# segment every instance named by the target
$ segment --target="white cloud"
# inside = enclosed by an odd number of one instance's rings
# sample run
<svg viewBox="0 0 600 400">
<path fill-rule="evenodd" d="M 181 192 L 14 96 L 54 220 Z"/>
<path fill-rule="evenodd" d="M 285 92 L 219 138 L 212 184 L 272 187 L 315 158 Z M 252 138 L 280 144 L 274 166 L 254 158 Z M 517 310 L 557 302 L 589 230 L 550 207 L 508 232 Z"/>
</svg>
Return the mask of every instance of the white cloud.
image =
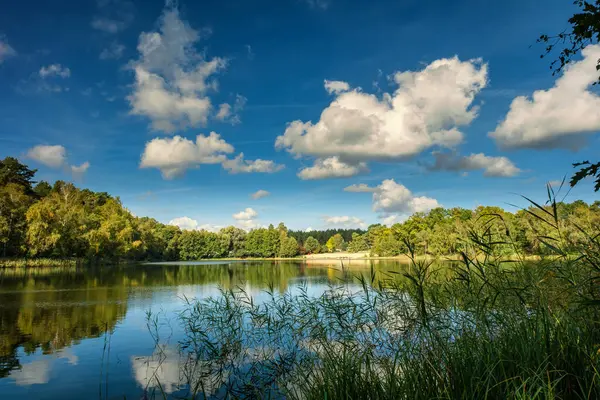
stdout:
<svg viewBox="0 0 600 400">
<path fill-rule="evenodd" d="M 117 42 L 113 42 L 108 48 L 103 49 L 103 50 L 98 57 L 102 60 L 114 59 L 118 59 L 121 58 L 125 49 L 125 46 Z"/>
<path fill-rule="evenodd" d="M 441 205 L 435 199 L 423 196 L 421 197 L 415 197 L 411 191 L 401 184 L 397 183 L 392 179 L 388 179 L 383 181 L 378 187 L 376 192 L 373 195 L 373 211 L 379 212 L 386 216 L 397 213 L 408 215 L 417 212 L 426 212 Z"/>
<path fill-rule="evenodd" d="M 233 214 L 233 218 L 237 220 L 247 220 L 257 218 L 258 214 L 254 209 L 250 208 L 246 208 L 246 209 L 235 214 Z"/>
<path fill-rule="evenodd" d="M 366 184 L 362 183 L 360 184 L 355 184 L 348 186 L 344 188 L 344 191 L 348 192 L 363 193 L 372 193 L 376 191 L 377 191 L 377 187 L 371 187 Z"/>
<path fill-rule="evenodd" d="M 173 219 L 169 221 L 168 225 L 176 226 L 183 230 L 197 230 L 199 225 L 197 221 L 197 220 L 184 216 L 185 217 L 180 217 Z"/>
<path fill-rule="evenodd" d="M 70 167 L 72 174 L 76 177 L 80 177 L 86 173 L 90 166 L 90 163 L 86 161 L 87 162 L 85 162 L 78 166 L 73 165 L 71 166 Z"/>
<path fill-rule="evenodd" d="M 348 91 L 350 90 L 350 86 L 347 82 L 341 81 L 333 81 L 325 80 L 324 82 L 324 86 L 328 93 L 333 94 L 337 94 Z"/>
<path fill-rule="evenodd" d="M 22 94 L 26 94 L 46 92 L 53 93 L 68 92 L 69 88 L 57 83 L 70 77 L 71 71 L 69 68 L 57 63 L 46 66 L 42 66 L 38 72 L 31 74 L 29 78 L 20 81 L 17 86 L 17 91 Z"/>
<path fill-rule="evenodd" d="M 202 37 L 201 33 L 191 28 L 187 22 L 181 20 L 177 9 L 167 6 L 159 21 L 159 31 L 145 32 L 140 35 L 137 49 L 140 54 L 139 59 L 131 64 L 136 77 L 132 92 L 127 98 L 131 106 L 131 114 L 149 117 L 152 128 L 167 133 L 172 133 L 177 130 L 206 124 L 213 106 L 207 92 L 216 90 L 218 85 L 213 75 L 225 68 L 226 61 L 221 58 L 206 59 L 203 53 L 196 51 L 195 47 Z"/>
<path fill-rule="evenodd" d="M 258 159 L 254 160 L 244 160 L 244 154 L 240 153 L 237 157 L 223 161 L 222 164 L 223 168 L 232 174 L 243 173 L 274 173 L 282 170 L 284 166 L 280 164 L 276 164 L 275 161 Z"/>
<path fill-rule="evenodd" d="M 165 179 L 171 179 L 181 175 L 188 169 L 197 167 L 202 164 L 218 164 L 224 162 L 226 158 L 225 154 L 232 153 L 235 149 L 223 139 L 216 132 L 211 132 L 209 136 L 198 135 L 195 142 L 179 136 L 175 136 L 171 138 L 156 138 L 147 143 L 141 158 L 140 168 L 155 168 L 159 169 Z"/>
<path fill-rule="evenodd" d="M 562 76 L 556 80 L 554 87 L 547 90 L 536 90 L 531 97 L 519 96 L 514 99 L 505 118 L 489 136 L 495 139 L 496 143 L 503 148 L 535 148 L 539 149 L 561 147 L 574 149 L 581 146 L 585 141 L 584 134 L 597 133 L 600 129 L 600 95 L 589 90 L 591 85 L 596 82 L 598 77 L 596 68 L 600 53 L 600 45 L 587 46 L 582 52 L 584 59 L 569 65 L 565 70 Z"/>
<path fill-rule="evenodd" d="M 267 197 L 268 196 L 272 193 L 269 192 L 261 189 L 256 192 L 251 194 L 250 197 L 255 200 L 256 200 Z"/>
<path fill-rule="evenodd" d="M 360 162 L 377 161 L 397 161 L 406 159 L 434 146 L 453 147 L 462 141 L 463 136 L 458 127 L 469 125 L 477 115 L 478 108 L 473 106 L 474 98 L 487 83 L 487 66 L 479 60 L 461 61 L 455 58 L 436 60 L 419 71 L 398 72 L 393 76 L 398 88 L 393 94 L 384 93 L 381 97 L 365 93 L 359 88 L 336 94 L 330 105 L 324 109 L 317 124 L 298 120 L 289 123 L 283 135 L 277 137 L 275 144 L 276 149 L 284 149 L 297 156 L 312 156 L 322 159 L 329 157 L 338 157 L 338 161 L 356 167 Z"/>
<path fill-rule="evenodd" d="M 356 217 L 350 216 L 324 216 L 323 219 L 327 226 L 332 226 L 353 227 L 357 226 L 361 228 L 365 228 L 366 226 L 365 222 L 361 219 Z"/>
<path fill-rule="evenodd" d="M 260 226 L 260 225 L 256 219 L 258 217 L 258 213 L 254 209 L 250 208 L 246 208 L 246 209 L 237 213 L 232 215 L 235 220 L 237 221 L 237 225 L 242 228 L 248 230 L 256 228 Z"/>
<path fill-rule="evenodd" d="M 303 231 L 308 232 L 314 231 L 315 230 L 311 227 L 308 227 Z"/>
<path fill-rule="evenodd" d="M 46 67 L 43 66 L 39 71 L 39 76 L 43 79 L 50 77 L 55 77 L 66 78 L 70 77 L 71 73 L 70 69 L 68 67 L 64 67 L 60 64 L 52 64 Z"/>
<path fill-rule="evenodd" d="M 175 218 L 169 221 L 168 225 L 176 226 L 183 230 L 199 230 L 197 231 L 203 230 L 211 232 L 218 232 L 222 227 L 217 225 L 207 224 L 199 224 L 197 220 L 191 218 L 186 216 L 182 217 Z"/>
<path fill-rule="evenodd" d="M 362 172 L 367 171 L 366 163 L 361 162 L 355 165 L 344 163 L 336 156 L 323 159 L 317 159 L 312 167 L 308 167 L 304 168 L 297 174 L 300 179 L 305 180 L 313 180 L 335 178 L 344 178 L 354 176 Z"/>
<path fill-rule="evenodd" d="M 241 123 L 241 119 L 239 114 L 243 109 L 247 102 L 247 98 L 238 94 L 234 103 L 233 108 L 230 104 L 226 103 L 221 104 L 217 113 L 215 116 L 215 119 L 235 125 Z"/>
<path fill-rule="evenodd" d="M 3 36 L 0 36 L 0 65 L 8 58 L 16 56 L 17 54 L 13 47 L 11 47 Z"/>
<path fill-rule="evenodd" d="M 227 104 L 228 103 L 224 103 L 219 106 L 219 109 L 215 117 L 217 119 L 223 121 L 227 119 L 231 114 L 231 109 L 232 109 L 231 105 Z"/>
<path fill-rule="evenodd" d="M 27 158 L 34 160 L 42 164 L 51 168 L 59 168 L 63 166 L 67 161 L 66 150 L 63 146 L 59 145 L 39 145 L 30 149 L 27 154 Z"/>
<path fill-rule="evenodd" d="M 72 174 L 74 178 L 81 178 L 87 171 L 91 164 L 87 161 L 78 166 L 74 165 L 69 165 L 67 154 L 65 147 L 60 145 L 38 145 L 28 150 L 26 157 L 36 161 L 50 168 L 57 169 L 62 169 Z"/>
<path fill-rule="evenodd" d="M 435 163 L 426 167 L 430 170 L 435 171 L 441 170 L 458 172 L 463 171 L 484 170 L 483 175 L 487 177 L 512 177 L 518 175 L 521 171 L 511 160 L 504 156 L 497 157 L 487 156 L 482 153 L 472 154 L 468 156 L 460 156 L 454 153 L 448 153 L 434 152 Z"/>
</svg>

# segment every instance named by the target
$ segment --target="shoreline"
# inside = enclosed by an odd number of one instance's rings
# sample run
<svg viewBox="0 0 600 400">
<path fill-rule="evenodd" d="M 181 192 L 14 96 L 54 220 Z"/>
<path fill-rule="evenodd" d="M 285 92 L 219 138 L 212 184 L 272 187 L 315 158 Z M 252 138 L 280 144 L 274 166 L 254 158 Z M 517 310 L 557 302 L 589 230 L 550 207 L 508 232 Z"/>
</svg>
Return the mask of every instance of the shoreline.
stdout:
<svg viewBox="0 0 600 400">
<path fill-rule="evenodd" d="M 254 258 L 250 257 L 244 258 L 237 257 L 204 259 L 183 261 L 184 260 L 170 261 L 136 261 L 130 260 L 113 263 L 108 263 L 104 265 L 126 265 L 139 264 L 154 265 L 189 262 L 211 262 L 228 261 L 239 262 L 282 261 L 303 262 L 307 264 L 321 265 L 342 264 L 355 265 L 375 261 L 395 261 L 407 264 L 411 262 L 411 258 L 406 255 L 392 256 L 384 257 L 372 256 L 367 252 L 350 253 L 348 252 L 339 252 L 335 253 L 329 253 L 315 254 L 293 257 Z M 24 258 L 13 258 L 9 259 L 0 259 L 0 269 L 39 268 L 81 267 L 87 264 L 85 261 L 70 259 L 54 259 L 42 258 L 38 259 Z M 416 261 L 461 261 L 462 257 L 458 255 L 433 256 L 429 255 L 418 255 L 414 257 Z M 529 255 L 521 257 L 516 256 L 503 257 L 507 260 L 520 260 L 533 261 L 540 260 L 542 257 L 538 255 Z"/>
</svg>

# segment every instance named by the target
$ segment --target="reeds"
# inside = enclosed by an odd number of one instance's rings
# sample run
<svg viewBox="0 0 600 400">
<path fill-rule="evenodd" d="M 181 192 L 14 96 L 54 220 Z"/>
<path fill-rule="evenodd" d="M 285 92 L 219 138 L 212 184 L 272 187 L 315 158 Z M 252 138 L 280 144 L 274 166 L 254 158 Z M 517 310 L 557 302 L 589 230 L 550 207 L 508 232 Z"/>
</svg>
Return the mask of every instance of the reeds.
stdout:
<svg viewBox="0 0 600 400">
<path fill-rule="evenodd" d="M 556 255 L 536 263 L 520 258 L 507 260 L 496 256 L 495 246 L 511 244 L 509 229 L 503 237 L 495 237 L 488 228 L 489 218 L 469 233 L 467 250 L 462 253 L 462 262 L 448 270 L 435 269 L 431 262 L 418 260 L 411 253 L 412 263 L 406 272 L 391 271 L 388 276 L 377 279 L 373 268 L 369 277 L 360 276 L 360 290 L 341 282 L 317 297 L 310 296 L 306 287 L 300 288 L 299 293 L 278 295 L 272 287 L 261 299 L 254 299 L 240 288 L 222 292 L 220 297 L 201 300 L 188 300 L 186 309 L 180 316 L 186 335 L 180 347 L 190 397 L 194 398 L 387 399 L 591 399 L 600 398 L 600 244 L 597 232 L 588 233 L 576 258 L 562 250 L 562 235 L 553 195 L 549 190 L 550 202 L 543 206 L 535 203 L 531 213 L 555 228 L 554 234 L 540 238 Z M 490 219 L 502 217 L 490 214 Z"/>
</svg>

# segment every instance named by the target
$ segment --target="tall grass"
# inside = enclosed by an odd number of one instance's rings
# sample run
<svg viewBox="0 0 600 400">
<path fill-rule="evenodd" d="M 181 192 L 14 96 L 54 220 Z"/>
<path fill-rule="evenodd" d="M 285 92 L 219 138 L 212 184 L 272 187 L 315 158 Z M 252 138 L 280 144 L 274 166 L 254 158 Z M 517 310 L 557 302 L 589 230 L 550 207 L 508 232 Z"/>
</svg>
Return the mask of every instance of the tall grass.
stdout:
<svg viewBox="0 0 600 400">
<path fill-rule="evenodd" d="M 188 301 L 186 309 L 180 316 L 186 335 L 180 346 L 190 397 L 324 399 L 366 398 L 373 399 L 591 399 L 600 398 L 600 243 L 597 232 L 587 234 L 577 256 L 567 255 L 554 197 L 551 191 L 548 205 L 535 204 L 530 212 L 554 228 L 553 235 L 540 238 L 557 256 L 533 263 L 521 258 L 507 260 L 496 256 L 495 247 L 512 243 L 510 231 L 500 237 L 491 233 L 488 222 L 502 216 L 489 214 L 465 239 L 467 250 L 461 254 L 462 262 L 448 270 L 441 270 L 429 261 L 419 260 L 411 253 L 412 265 L 404 272 L 395 271 L 378 280 L 373 269 L 368 277 L 361 276 L 359 291 L 341 282 L 317 297 L 310 297 L 305 286 L 296 294 L 279 295 L 271 288 L 259 303 L 241 289 L 222 291 L 221 297 Z"/>
</svg>

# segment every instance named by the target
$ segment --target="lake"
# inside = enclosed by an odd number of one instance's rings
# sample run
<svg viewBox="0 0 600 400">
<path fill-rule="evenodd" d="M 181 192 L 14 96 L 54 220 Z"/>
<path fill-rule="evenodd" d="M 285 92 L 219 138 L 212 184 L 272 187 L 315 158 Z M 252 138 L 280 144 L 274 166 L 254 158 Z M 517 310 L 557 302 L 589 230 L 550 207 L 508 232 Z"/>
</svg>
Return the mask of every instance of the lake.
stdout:
<svg viewBox="0 0 600 400">
<path fill-rule="evenodd" d="M 43 399 L 139 399 L 155 390 L 157 377 L 165 394 L 176 398 L 181 380 L 177 355 L 177 342 L 183 336 L 176 315 L 185 307 L 186 298 L 202 298 L 219 295 L 219 287 L 227 289 L 240 287 L 259 300 L 270 289 L 278 293 L 293 292 L 303 286 L 311 296 L 320 295 L 332 285 L 342 284 L 359 287 L 359 283 L 351 278 L 355 275 L 369 273 L 370 263 L 354 260 L 344 272 L 336 265 L 332 267 L 296 262 L 251 262 L 208 261 L 202 262 L 147 264 L 85 269 L 0 269 L 0 396 L 3 400 L 28 398 Z M 160 317 L 161 342 L 167 342 L 158 355 L 147 324 L 147 312 Z M 394 261 L 376 261 L 373 265 L 380 274 L 390 271 L 399 271 L 407 266 Z"/>
</svg>

